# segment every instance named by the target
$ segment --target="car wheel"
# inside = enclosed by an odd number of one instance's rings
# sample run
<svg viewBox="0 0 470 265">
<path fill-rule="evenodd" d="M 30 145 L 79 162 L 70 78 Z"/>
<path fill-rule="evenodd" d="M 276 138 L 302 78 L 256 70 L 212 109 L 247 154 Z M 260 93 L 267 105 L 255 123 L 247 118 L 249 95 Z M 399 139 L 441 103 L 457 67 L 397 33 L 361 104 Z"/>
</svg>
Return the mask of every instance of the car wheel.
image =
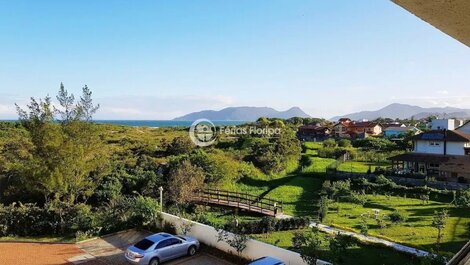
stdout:
<svg viewBox="0 0 470 265">
<path fill-rule="evenodd" d="M 153 258 L 149 263 L 149 265 L 159 265 L 160 263 L 158 259 L 159 258 Z"/>
<path fill-rule="evenodd" d="M 188 254 L 189 256 L 193 256 L 195 255 L 197 250 L 195 246 L 190 246 L 188 250 Z"/>
</svg>

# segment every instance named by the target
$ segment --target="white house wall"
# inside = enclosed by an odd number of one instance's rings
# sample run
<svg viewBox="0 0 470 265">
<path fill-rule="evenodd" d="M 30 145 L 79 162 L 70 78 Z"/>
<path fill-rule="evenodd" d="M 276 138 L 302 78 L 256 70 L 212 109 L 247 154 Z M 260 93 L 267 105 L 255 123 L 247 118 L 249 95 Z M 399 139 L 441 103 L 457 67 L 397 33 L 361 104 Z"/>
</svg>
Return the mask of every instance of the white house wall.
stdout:
<svg viewBox="0 0 470 265">
<path fill-rule="evenodd" d="M 448 142 L 447 145 L 447 154 L 450 155 L 465 155 L 465 151 L 464 149 L 465 143 L 463 142 Z"/>
<path fill-rule="evenodd" d="M 430 145 L 430 141 L 426 141 L 418 140 L 415 145 L 415 152 L 419 153 L 438 154 L 444 154 L 444 146 L 443 141 L 442 143 L 441 141 L 439 146 L 432 146 Z"/>
<path fill-rule="evenodd" d="M 430 145 L 430 141 L 417 140 L 415 144 L 415 152 L 420 153 L 436 154 L 440 154 L 443 155 L 444 153 L 444 142 L 440 141 L 438 146 L 434 145 Z M 447 142 L 447 155 L 465 155 L 464 146 L 466 146 L 466 142 Z"/>
<path fill-rule="evenodd" d="M 441 130 L 445 129 L 450 130 L 454 130 L 455 128 L 455 120 L 453 119 L 437 119 L 432 121 L 432 130 Z"/>
</svg>

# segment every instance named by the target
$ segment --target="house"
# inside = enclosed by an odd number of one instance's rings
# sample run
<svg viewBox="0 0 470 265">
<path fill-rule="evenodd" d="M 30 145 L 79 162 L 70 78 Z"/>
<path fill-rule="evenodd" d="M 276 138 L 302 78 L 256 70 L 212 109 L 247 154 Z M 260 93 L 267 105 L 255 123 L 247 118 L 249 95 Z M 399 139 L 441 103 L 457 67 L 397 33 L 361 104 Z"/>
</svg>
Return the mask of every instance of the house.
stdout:
<svg viewBox="0 0 470 265">
<path fill-rule="evenodd" d="M 345 137 L 349 138 L 350 136 L 348 133 L 348 129 L 349 125 L 352 121 L 348 118 L 341 118 L 333 127 L 333 129 L 335 137 L 343 138 Z"/>
<path fill-rule="evenodd" d="M 406 135 L 407 133 L 412 132 L 413 132 L 414 135 L 421 133 L 421 130 L 420 130 L 414 126 L 404 126 L 396 127 L 392 126 L 384 129 L 384 137 L 391 138 L 400 138 Z"/>
<path fill-rule="evenodd" d="M 356 122 L 350 123 L 348 127 L 348 131 L 351 136 L 357 136 L 364 137 L 364 138 L 368 136 L 377 136 L 381 134 L 382 134 L 383 128 L 381 127 L 383 126 L 378 123 L 374 122 L 365 121 L 363 122 Z"/>
<path fill-rule="evenodd" d="M 434 130 L 454 130 L 459 127 L 463 125 L 463 121 L 462 120 L 452 119 L 433 119 L 431 123 L 431 129 Z"/>
<path fill-rule="evenodd" d="M 347 118 L 342 118 L 333 127 L 335 137 L 346 138 L 364 138 L 368 136 L 379 136 L 382 132 L 382 127 L 379 123 L 366 121 L 352 121 Z"/>
<path fill-rule="evenodd" d="M 383 129 L 384 130 L 390 127 L 408 127 L 405 124 L 397 122 L 393 122 L 391 123 L 379 123 L 382 125 Z"/>
<path fill-rule="evenodd" d="M 301 126 L 298 128 L 297 135 L 298 139 L 302 141 L 322 141 L 330 137 L 331 131 L 329 128 L 316 124 L 314 125 L 307 125 Z"/>
<path fill-rule="evenodd" d="M 441 130 L 436 131 L 431 131 L 423 133 L 417 135 L 412 138 L 414 146 L 414 152 L 419 153 L 431 154 L 450 155 L 470 155 L 470 134 L 459 131 Z"/>
<path fill-rule="evenodd" d="M 392 162 L 393 168 L 396 172 L 403 173 L 422 174 L 428 176 L 432 176 L 449 181 L 453 181 L 466 182 L 470 181 L 470 133 L 466 133 L 458 130 L 434 130 L 416 135 L 412 138 L 413 142 L 413 152 L 399 155 L 389 158 Z"/>
</svg>

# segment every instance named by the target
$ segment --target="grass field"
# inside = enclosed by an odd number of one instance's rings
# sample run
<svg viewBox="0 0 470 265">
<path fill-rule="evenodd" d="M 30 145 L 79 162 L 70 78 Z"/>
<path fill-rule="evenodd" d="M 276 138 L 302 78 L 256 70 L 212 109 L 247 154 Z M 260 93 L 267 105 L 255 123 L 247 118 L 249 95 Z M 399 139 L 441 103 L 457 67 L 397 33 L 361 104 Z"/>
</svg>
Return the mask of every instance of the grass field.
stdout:
<svg viewBox="0 0 470 265">
<path fill-rule="evenodd" d="M 367 162 L 351 161 L 347 161 L 343 163 L 338 167 L 338 171 L 346 172 L 359 173 L 367 173 L 369 169 L 373 172 L 374 172 L 377 167 L 386 167 L 390 165 L 389 163 L 377 162 Z"/>
<path fill-rule="evenodd" d="M 385 265 L 408 264 L 410 265 L 419 263 L 416 258 L 406 254 L 398 252 L 392 249 L 385 247 L 369 245 L 359 245 L 352 248 L 348 249 L 347 253 L 344 253 L 344 265 L 355 265 L 359 264 L 364 265 L 375 265 L 380 264 Z M 308 230 L 295 230 L 293 231 L 286 231 L 274 232 L 268 235 L 252 235 L 252 237 L 258 240 L 284 248 L 294 250 L 292 246 L 292 238 L 295 232 L 305 233 Z M 331 261 L 333 259 L 327 249 L 328 239 L 328 235 L 322 233 L 324 251 L 320 253 L 320 258 L 327 261 Z"/>
<path fill-rule="evenodd" d="M 372 213 L 374 209 L 379 209 L 381 215 L 387 215 L 396 209 L 404 213 L 407 217 L 407 221 L 400 224 L 391 225 L 389 221 L 387 227 L 381 229 L 372 217 L 367 219 L 370 235 L 381 237 L 396 242 L 426 250 L 435 249 L 437 230 L 431 226 L 433 211 L 444 208 L 449 209 L 449 218 L 444 233 L 444 237 L 441 244 L 441 251 L 455 253 L 470 239 L 470 211 L 466 209 L 458 209 L 444 202 L 432 201 L 425 205 L 418 199 L 379 195 L 366 195 L 368 201 L 364 206 L 350 203 L 339 203 L 340 209 L 339 214 L 336 210 L 336 206 L 332 205 L 326 222 L 343 229 L 359 232 L 359 224 L 362 214 Z M 326 173 L 326 167 L 336 160 L 318 157 L 316 150 L 321 147 L 321 143 L 305 143 L 306 150 L 303 156 L 309 159 L 296 171 L 283 177 L 270 178 L 246 179 L 237 184 L 241 190 L 249 190 L 257 194 L 283 201 L 284 205 L 284 213 L 295 216 L 316 216 L 316 204 L 322 184 L 327 178 Z M 359 260 L 366 257 L 372 263 L 360 263 L 363 264 L 403 264 L 407 262 L 406 256 L 391 250 L 373 246 L 362 246 L 354 250 L 353 260 Z M 377 166 L 387 166 L 381 163 L 370 164 L 363 162 L 349 161 L 340 165 L 340 170 L 366 173 L 370 165 L 372 170 Z M 269 243 L 277 243 L 280 247 L 290 248 L 292 232 L 278 232 L 271 235 L 267 238 L 259 238 Z M 390 260 L 390 263 L 380 263 L 385 259 Z"/>
<path fill-rule="evenodd" d="M 427 204 L 423 205 L 421 200 L 410 198 L 403 198 L 394 196 L 374 195 L 366 195 L 368 202 L 363 206 L 357 204 L 347 203 L 339 203 L 340 207 L 339 214 L 334 210 L 329 212 L 327 223 L 337 226 L 351 229 L 357 232 L 360 232 L 359 223 L 361 220 L 361 214 L 369 215 L 370 217 L 366 218 L 369 228 L 369 234 L 375 236 L 383 237 L 399 243 L 415 246 L 422 249 L 428 249 L 435 248 L 437 233 L 437 229 L 432 226 L 432 218 L 434 211 L 444 209 L 449 209 L 449 217 L 444 231 L 444 235 L 441 245 L 442 250 L 456 253 L 469 239 L 470 211 L 467 209 L 459 209 L 442 202 L 431 201 Z M 386 228 L 380 228 L 373 216 L 374 209 L 380 210 L 379 215 L 388 215 L 396 209 L 408 218 L 405 222 L 397 224 L 391 224 L 389 221 Z"/>
</svg>

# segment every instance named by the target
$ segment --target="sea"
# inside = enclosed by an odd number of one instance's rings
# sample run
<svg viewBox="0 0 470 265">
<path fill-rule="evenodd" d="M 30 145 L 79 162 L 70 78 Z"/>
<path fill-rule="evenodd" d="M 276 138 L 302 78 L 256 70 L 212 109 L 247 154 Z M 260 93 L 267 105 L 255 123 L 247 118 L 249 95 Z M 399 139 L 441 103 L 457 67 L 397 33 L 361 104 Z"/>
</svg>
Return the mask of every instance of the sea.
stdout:
<svg viewBox="0 0 470 265">
<path fill-rule="evenodd" d="M 164 127 L 190 127 L 194 121 L 188 121 L 166 120 L 94 120 L 95 123 L 102 124 L 109 124 L 126 126 L 141 127 L 163 128 Z M 247 121 L 227 121 L 211 121 L 216 126 L 234 126 L 244 124 L 249 122 Z M 15 122 L 18 120 L 0 120 L 1 121 Z"/>
<path fill-rule="evenodd" d="M 155 128 L 170 127 L 190 127 L 193 121 L 187 121 L 165 120 L 96 120 L 95 123 L 104 124 L 122 125 L 126 126 L 141 127 L 151 127 Z M 233 126 L 243 124 L 248 122 L 246 121 L 211 121 L 216 126 Z"/>
</svg>

